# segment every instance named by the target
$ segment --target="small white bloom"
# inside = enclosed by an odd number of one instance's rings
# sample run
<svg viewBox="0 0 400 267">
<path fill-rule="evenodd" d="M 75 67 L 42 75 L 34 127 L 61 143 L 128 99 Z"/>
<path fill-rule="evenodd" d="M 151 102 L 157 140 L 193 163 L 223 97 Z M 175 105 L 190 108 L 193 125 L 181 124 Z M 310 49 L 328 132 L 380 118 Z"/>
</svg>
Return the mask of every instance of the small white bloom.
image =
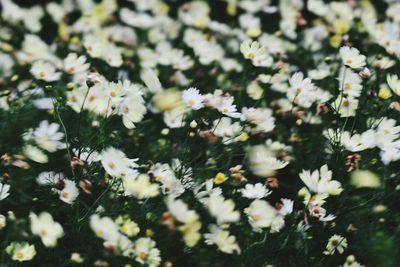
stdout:
<svg viewBox="0 0 400 267">
<path fill-rule="evenodd" d="M 64 188 L 58 192 L 61 200 L 66 203 L 70 204 L 74 204 L 73 203 L 78 196 L 79 194 L 79 190 L 76 185 L 75 182 L 67 179 L 63 179 L 62 181 L 64 185 Z"/>
<path fill-rule="evenodd" d="M 390 88 L 396 95 L 400 96 L 400 81 L 398 76 L 394 74 L 392 75 L 387 75 L 387 82 Z"/>
<path fill-rule="evenodd" d="M 215 225 L 211 225 L 210 228 L 210 233 L 206 233 L 204 236 L 206 240 L 205 241 L 206 245 L 211 245 L 215 244 L 221 252 L 229 254 L 231 254 L 235 251 L 238 255 L 241 252 L 236 240 L 235 236 L 231 235 L 228 231 L 226 231 Z"/>
<path fill-rule="evenodd" d="M 248 216 L 248 220 L 250 224 L 254 229 L 255 231 L 259 231 L 263 228 L 270 228 L 272 225 L 275 219 L 279 216 L 278 211 L 267 202 L 268 201 L 260 200 L 256 199 L 251 203 L 249 207 L 244 210 L 244 211 Z"/>
<path fill-rule="evenodd" d="M 197 110 L 201 109 L 204 105 L 204 97 L 200 94 L 198 89 L 192 87 L 188 89 L 183 91 L 182 96 L 183 101 L 187 107 L 192 109 Z"/>
<path fill-rule="evenodd" d="M 55 247 L 57 244 L 57 240 L 63 236 L 64 232 L 62 226 L 58 223 L 54 221 L 52 215 L 46 212 L 43 212 L 38 216 L 34 213 L 31 212 L 29 216 L 31 224 L 31 229 L 32 233 L 39 236 L 46 247 Z"/>
<path fill-rule="evenodd" d="M 40 185 L 54 185 L 64 179 L 64 177 L 63 173 L 56 173 L 52 171 L 50 172 L 41 172 L 36 179 L 36 182 Z"/>
<path fill-rule="evenodd" d="M 102 240 L 110 241 L 114 241 L 118 239 L 120 235 L 118 226 L 112 219 L 108 217 L 103 217 L 102 219 L 99 215 L 95 214 L 90 217 L 90 226 L 92 230 L 93 230 L 97 237 L 104 239 Z"/>
<path fill-rule="evenodd" d="M 338 254 L 342 254 L 347 247 L 348 246 L 347 241 L 347 239 L 339 235 L 333 235 L 328 241 L 328 243 L 324 252 L 324 254 L 329 255 L 333 255 L 336 251 L 340 253 Z"/>
<path fill-rule="evenodd" d="M 123 187 L 125 191 L 124 192 L 127 196 L 131 195 L 139 199 L 143 199 L 150 198 L 157 196 L 159 193 L 159 187 L 156 183 L 151 183 L 150 180 L 149 176 L 148 176 L 144 174 L 140 174 L 139 176 L 134 178 L 132 177 L 124 177 L 123 180 Z"/>
<path fill-rule="evenodd" d="M 50 152 L 54 152 L 60 149 L 64 149 L 65 148 L 65 144 L 64 143 L 60 141 L 64 138 L 64 134 L 58 131 L 60 126 L 59 124 L 55 123 L 50 123 L 46 120 L 40 122 L 39 126 L 34 130 L 33 134 L 33 138 L 39 147 Z"/>
<path fill-rule="evenodd" d="M 233 209 L 235 209 L 235 205 L 232 199 L 225 200 L 223 196 L 218 194 L 219 193 L 211 193 L 211 194 L 207 200 L 206 205 L 211 215 L 216 218 L 218 224 L 220 225 L 226 223 L 230 223 L 239 221 L 240 217 L 240 213 L 237 211 Z"/>
<path fill-rule="evenodd" d="M 359 102 L 358 99 L 351 97 L 342 96 L 338 96 L 338 97 L 334 103 L 334 108 L 338 111 L 342 118 L 343 117 L 351 117 L 355 116 L 356 112 L 357 111 Z"/>
<path fill-rule="evenodd" d="M 90 65 L 88 63 L 84 63 L 86 62 L 86 57 L 82 55 L 82 56 L 77 57 L 79 56 L 75 53 L 69 53 L 65 59 L 64 58 L 64 63 L 63 68 L 66 73 L 71 74 L 81 73 L 86 71 L 89 69 Z"/>
<path fill-rule="evenodd" d="M 353 69 L 360 69 L 364 67 L 366 63 L 366 58 L 365 56 L 360 54 L 359 50 L 353 47 L 352 47 L 345 46 L 340 48 L 339 53 L 341 57 L 344 64 L 345 65 Z"/>
<path fill-rule="evenodd" d="M 43 80 L 49 82 L 55 81 L 60 79 L 61 75 L 61 73 L 56 71 L 56 69 L 51 63 L 41 60 L 34 62 L 30 70 L 31 74 L 37 79 Z"/>
<path fill-rule="evenodd" d="M 258 183 L 254 185 L 252 184 L 246 184 L 245 188 L 243 189 L 241 189 L 242 196 L 246 198 L 253 199 L 260 199 L 265 197 L 272 193 L 272 192 L 267 189 L 266 186 L 260 183 Z"/>
<path fill-rule="evenodd" d="M 319 170 L 314 170 L 312 173 L 308 170 L 303 170 L 299 175 L 301 179 L 309 189 L 315 193 L 322 194 L 327 193 L 331 195 L 339 195 L 343 190 L 341 186 L 341 183 L 335 180 L 332 180 L 332 171 L 329 170 L 327 165 L 323 165 Z"/>
<path fill-rule="evenodd" d="M 151 267 L 155 267 L 159 265 L 161 261 L 160 254 L 160 250 L 155 247 L 156 243 L 152 239 L 148 238 L 140 238 L 138 239 L 137 239 L 134 245 L 134 255 L 136 256 L 135 260 L 141 264 Z"/>
<path fill-rule="evenodd" d="M 114 177 L 120 178 L 121 177 L 125 176 L 129 169 L 129 168 L 133 168 L 137 167 L 137 163 L 134 163 L 135 160 L 128 159 L 124 153 L 122 151 L 112 147 L 110 147 L 102 151 L 100 156 L 103 167 L 108 174 Z"/>
<path fill-rule="evenodd" d="M 312 82 L 310 78 L 304 78 L 303 73 L 299 72 L 295 72 L 289 80 L 290 88 L 287 92 L 287 96 L 289 100 L 298 105 L 307 108 L 309 108 L 316 99 L 316 92 L 315 94 L 316 88 Z"/>
<path fill-rule="evenodd" d="M 33 259 L 36 254 L 35 246 L 29 244 L 25 242 L 19 243 L 16 242 L 12 242 L 6 249 L 7 254 L 11 255 L 12 260 L 21 262 L 24 261 L 28 261 L 32 259 Z"/>
</svg>

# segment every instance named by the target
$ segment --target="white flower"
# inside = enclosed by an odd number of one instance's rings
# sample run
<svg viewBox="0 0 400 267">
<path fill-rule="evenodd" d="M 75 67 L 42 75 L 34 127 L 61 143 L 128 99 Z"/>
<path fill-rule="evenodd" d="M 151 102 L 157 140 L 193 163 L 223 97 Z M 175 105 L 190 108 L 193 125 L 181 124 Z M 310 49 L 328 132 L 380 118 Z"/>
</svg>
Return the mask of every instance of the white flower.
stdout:
<svg viewBox="0 0 400 267">
<path fill-rule="evenodd" d="M 107 217 L 100 218 L 100 216 L 96 214 L 95 214 L 90 217 L 90 226 L 92 230 L 93 230 L 97 237 L 101 238 L 104 240 L 109 241 L 113 241 L 118 240 L 118 239 L 120 235 L 118 226 L 111 218 Z"/>
<path fill-rule="evenodd" d="M 363 68 L 366 64 L 366 58 L 365 56 L 360 54 L 359 50 L 353 47 L 351 48 L 347 46 L 345 46 L 340 48 L 339 53 L 341 57 L 344 64 L 345 65 L 353 69 L 359 69 Z"/>
<path fill-rule="evenodd" d="M 55 81 L 60 79 L 61 75 L 61 73 L 56 71 L 56 69 L 51 63 L 41 60 L 34 62 L 30 70 L 31 74 L 37 79 L 43 80 L 49 82 Z"/>
<path fill-rule="evenodd" d="M 361 93 L 362 89 L 362 80 L 360 76 L 356 73 L 349 69 L 342 68 L 340 75 L 339 73 L 340 88 L 346 96 L 355 97 L 359 97 Z"/>
<path fill-rule="evenodd" d="M 23 150 L 25 156 L 30 159 L 36 162 L 41 163 L 46 163 L 48 162 L 48 158 L 46 154 L 43 153 L 43 151 L 36 147 L 31 145 L 26 145 Z"/>
<path fill-rule="evenodd" d="M 378 146 L 382 148 L 383 147 L 391 143 L 395 140 L 400 137 L 400 126 L 396 126 L 396 120 L 392 119 L 389 119 L 385 117 L 383 118 L 382 118 L 376 130 L 376 142 Z"/>
<path fill-rule="evenodd" d="M 173 196 L 168 197 L 166 202 L 168 210 L 177 221 L 184 224 L 178 228 L 183 234 L 185 243 L 188 247 L 192 247 L 196 245 L 201 238 L 200 231 L 201 227 L 201 223 L 199 220 L 199 215 L 193 210 L 189 210 L 188 205 L 181 200 L 176 200 Z"/>
<path fill-rule="evenodd" d="M 112 147 L 110 147 L 102 151 L 100 156 L 103 167 L 108 174 L 114 177 L 120 178 L 121 177 L 125 176 L 129 169 L 130 168 L 134 168 L 137 166 L 134 162 L 134 160 L 128 159 L 124 153 L 122 151 Z"/>
<path fill-rule="evenodd" d="M 316 92 L 315 94 L 316 89 L 310 78 L 304 78 L 303 73 L 299 72 L 295 72 L 289 80 L 290 88 L 287 92 L 287 96 L 289 100 L 298 105 L 307 108 L 309 108 L 316 99 Z"/>
<path fill-rule="evenodd" d="M 205 204 L 208 198 L 206 198 L 212 194 L 216 194 L 218 195 L 222 194 L 222 192 L 221 188 L 217 187 L 213 188 L 214 184 L 213 179 L 209 179 L 209 180 L 205 182 L 199 186 L 194 189 L 194 192 L 195 196 L 201 203 Z M 199 191 L 204 187 L 206 188 L 202 191 Z"/>
<path fill-rule="evenodd" d="M 267 108 L 243 108 L 242 111 L 242 120 L 245 120 L 249 122 L 254 125 L 253 131 L 257 133 L 258 132 L 265 132 L 265 133 L 269 132 L 273 130 L 275 126 L 275 119 L 272 115 L 272 110 Z"/>
<path fill-rule="evenodd" d="M 244 210 L 244 211 L 248 216 L 248 220 L 250 224 L 254 229 L 255 231 L 259 231 L 263 228 L 270 228 L 275 220 L 279 215 L 277 210 L 268 203 L 267 201 L 261 200 L 256 199 L 251 203 L 249 207 Z"/>
<path fill-rule="evenodd" d="M 289 199 L 284 198 L 282 199 L 281 200 L 282 204 L 278 212 L 283 216 L 285 216 L 292 213 L 293 211 L 293 209 L 294 201 Z"/>
<path fill-rule="evenodd" d="M 144 174 L 140 174 L 139 176 L 134 178 L 132 177 L 124 177 L 123 180 L 123 185 L 125 192 L 124 190 L 125 195 L 131 195 L 139 199 L 143 199 L 150 198 L 157 196 L 159 193 L 159 186 L 156 184 L 150 182 L 150 180 L 149 176 Z"/>
<path fill-rule="evenodd" d="M 140 77 L 141 79 L 145 84 L 151 93 L 159 93 L 163 91 L 163 89 L 158 77 L 154 70 L 150 69 L 143 69 L 140 74 Z"/>
<path fill-rule="evenodd" d="M 136 256 L 135 260 L 141 264 L 151 267 L 155 267 L 159 265 L 161 261 L 160 254 L 160 250 L 155 247 L 156 243 L 152 240 L 149 238 L 140 238 L 138 239 L 137 239 L 134 245 L 134 255 Z"/>
<path fill-rule="evenodd" d="M 6 184 L 4 184 L 0 182 L 0 201 L 6 198 L 10 195 L 9 193 L 10 185 Z"/>
<path fill-rule="evenodd" d="M 343 117 L 351 117 L 355 116 L 356 112 L 356 111 L 358 108 L 359 101 L 358 100 L 354 98 L 349 96 L 350 97 L 342 96 L 338 96 L 338 97 L 334 103 L 334 108 L 338 111 L 342 118 Z"/>
<path fill-rule="evenodd" d="M 237 111 L 236 105 L 233 104 L 233 98 L 228 98 L 223 100 L 222 100 L 218 107 L 218 110 L 223 114 L 230 117 L 234 118 L 238 118 L 240 117 L 240 113 L 238 112 Z"/>
<path fill-rule="evenodd" d="M 252 184 L 246 184 L 245 188 L 243 189 L 241 189 L 242 196 L 246 198 L 253 199 L 260 199 L 265 197 L 272 193 L 272 192 L 267 189 L 266 186 L 260 183 L 258 183 L 254 185 Z"/>
<path fill-rule="evenodd" d="M 63 179 L 62 181 L 64 185 L 64 188 L 58 192 L 59 194 L 60 199 L 64 202 L 70 204 L 72 204 L 78 196 L 79 194 L 79 190 L 76 186 L 75 182 L 67 179 Z"/>
<path fill-rule="evenodd" d="M 347 247 L 348 246 L 347 241 L 347 239 L 339 235 L 333 235 L 328 241 L 328 243 L 324 252 L 325 255 L 333 255 L 336 251 L 340 253 L 338 254 L 342 254 Z"/>
<path fill-rule="evenodd" d="M 240 47 L 240 51 L 246 59 L 248 59 L 252 60 L 254 66 L 270 66 L 272 63 L 272 58 L 270 58 L 267 51 L 265 47 L 260 45 L 260 43 L 256 41 L 255 41 L 250 44 L 249 42 L 245 42 L 241 43 Z"/>
<path fill-rule="evenodd" d="M 36 182 L 40 185 L 54 185 L 64 179 L 64 175 L 61 173 L 56 173 L 52 171 L 50 172 L 41 172 L 36 179 Z"/>
<path fill-rule="evenodd" d="M 234 210 L 235 206 L 235 205 L 232 199 L 225 200 L 223 196 L 218 194 L 219 193 L 211 193 L 211 194 L 207 200 L 206 205 L 211 215 L 216 218 L 218 225 L 222 225 L 222 224 L 235 222 L 239 221 L 240 217 L 240 213 L 238 211 Z"/>
<path fill-rule="evenodd" d="M 86 62 L 86 57 L 82 55 L 82 56 L 77 57 L 79 56 L 75 53 L 69 53 L 65 59 L 64 58 L 64 63 L 63 68 L 66 73 L 71 74 L 81 73 L 86 71 L 89 69 L 90 65 L 88 63 L 84 63 Z"/>
<path fill-rule="evenodd" d="M 134 123 L 140 122 L 143 118 L 146 111 L 145 101 L 144 101 L 141 90 L 137 85 L 133 84 L 126 80 L 122 84 L 122 90 L 127 94 L 119 104 L 119 109 L 118 114 L 122 115 L 123 123 L 129 130 L 135 127 Z"/>
<path fill-rule="evenodd" d="M 395 74 L 391 75 L 387 75 L 387 82 L 392 91 L 397 95 L 400 96 L 400 81 L 397 75 Z"/>
<path fill-rule="evenodd" d="M 387 165 L 391 162 L 397 161 L 400 160 L 400 140 L 397 141 L 392 143 L 390 143 L 382 147 L 380 154 L 381 159 L 384 164 Z"/>
<path fill-rule="evenodd" d="M 34 213 L 31 212 L 29 216 L 31 224 L 31 229 L 32 233 L 39 236 L 46 247 L 55 247 L 57 244 L 57 240 L 63 236 L 64 232 L 62 226 L 58 223 L 54 221 L 52 215 L 46 212 L 43 212 L 38 216 Z"/>
<path fill-rule="evenodd" d="M 340 138 L 341 142 L 342 145 L 348 150 L 352 152 L 356 152 L 364 150 L 365 148 L 362 143 L 362 138 L 360 134 L 356 134 L 352 136 L 349 134 L 351 133 L 346 131 L 342 133 Z"/>
<path fill-rule="evenodd" d="M 39 147 L 50 152 L 54 152 L 58 150 L 58 149 L 62 149 L 66 148 L 64 143 L 60 141 L 64 138 L 64 134 L 60 132 L 58 132 L 60 125 L 56 123 L 49 123 L 46 119 L 45 121 L 41 121 L 38 127 L 34 131 L 32 136 L 35 141 Z"/>
<path fill-rule="evenodd" d="M 181 200 L 179 199 L 175 199 L 175 198 L 171 196 L 167 198 L 166 204 L 169 211 L 174 217 L 176 220 L 182 223 L 189 223 L 198 220 L 199 218 L 198 214 L 193 210 L 189 210 L 188 205 Z"/>
<path fill-rule="evenodd" d="M 301 179 L 310 190 L 315 193 L 322 194 L 327 193 L 331 195 L 339 195 L 343 190 L 341 187 L 341 183 L 335 180 L 332 180 L 332 171 L 329 170 L 327 165 L 323 165 L 319 170 L 314 170 L 312 173 L 308 170 L 303 170 L 299 175 Z"/>
<path fill-rule="evenodd" d="M 156 163 L 149 171 L 149 173 L 152 173 L 157 181 L 162 183 L 162 190 L 164 194 L 167 194 L 177 196 L 181 195 L 185 190 L 185 189 L 181 182 L 176 178 L 175 173 L 171 167 L 167 164 Z"/>
<path fill-rule="evenodd" d="M 223 142 L 227 143 L 227 144 L 232 142 L 236 140 L 237 135 L 239 134 L 242 129 L 242 128 L 239 122 L 236 122 L 232 123 L 232 119 L 227 117 L 223 117 L 220 119 L 218 119 L 213 122 L 213 132 L 215 135 L 223 138 Z"/>
<path fill-rule="evenodd" d="M 275 157 L 273 152 L 264 145 L 255 145 L 257 146 L 252 146 L 248 152 L 249 166 L 252 172 L 256 175 L 262 177 L 266 177 L 270 176 L 274 174 L 276 170 L 283 168 L 290 163 L 284 162 L 279 160 Z"/>
<path fill-rule="evenodd" d="M 215 244 L 221 252 L 229 254 L 231 254 L 235 251 L 238 255 L 241 252 L 236 240 L 235 236 L 231 235 L 228 231 L 223 230 L 219 227 L 215 225 L 211 225 L 210 228 L 210 233 L 208 233 L 204 234 L 205 240 L 206 238 L 205 242 L 207 245 L 211 245 Z"/>
<path fill-rule="evenodd" d="M 11 255 L 12 260 L 21 262 L 24 261 L 28 261 L 32 259 L 33 259 L 36 254 L 35 246 L 29 244 L 25 242 L 20 243 L 14 242 L 12 242 L 6 249 L 7 254 Z"/>
<path fill-rule="evenodd" d="M 193 87 L 183 91 L 182 96 L 183 101 L 187 107 L 193 109 L 193 110 L 197 110 L 201 109 L 204 105 L 204 98 L 199 92 L 199 90 Z"/>
</svg>

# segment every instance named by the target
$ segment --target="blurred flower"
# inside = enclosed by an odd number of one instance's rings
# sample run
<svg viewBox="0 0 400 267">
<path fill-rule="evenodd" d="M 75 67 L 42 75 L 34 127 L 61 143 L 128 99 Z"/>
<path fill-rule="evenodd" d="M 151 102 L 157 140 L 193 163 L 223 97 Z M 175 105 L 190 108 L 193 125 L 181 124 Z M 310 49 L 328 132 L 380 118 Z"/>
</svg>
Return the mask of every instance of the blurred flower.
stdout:
<svg viewBox="0 0 400 267">
<path fill-rule="evenodd" d="M 356 170 L 358 171 L 353 171 L 351 174 L 351 184 L 356 187 L 360 188 L 364 187 L 371 188 L 377 188 L 381 186 L 381 182 L 379 176 L 372 172 L 367 170 Z"/>
<path fill-rule="evenodd" d="M 31 74 L 37 79 L 42 80 L 49 82 L 55 81 L 60 79 L 61 75 L 61 73 L 56 71 L 56 69 L 51 63 L 41 60 L 40 61 L 36 61 L 32 66 L 30 70 Z"/>
<path fill-rule="evenodd" d="M 364 67 L 366 63 L 366 58 L 365 56 L 360 54 L 359 50 L 353 47 L 352 47 L 345 46 L 340 48 L 339 53 L 344 64 L 345 65 L 353 69 L 360 69 Z"/>
<path fill-rule="evenodd" d="M 52 215 L 46 212 L 39 213 L 39 216 L 31 212 L 29 216 L 31 224 L 31 229 L 32 233 L 39 236 L 46 247 L 55 247 L 57 244 L 57 240 L 63 236 L 64 232 L 62 226 L 58 223 L 54 221 Z"/>
<path fill-rule="evenodd" d="M 348 246 L 347 239 L 339 235 L 333 235 L 328 241 L 328 243 L 324 252 L 325 255 L 333 255 L 336 251 L 340 253 L 338 254 L 342 254 L 347 247 Z"/>
<path fill-rule="evenodd" d="M 236 238 L 227 231 L 223 230 L 216 225 L 211 225 L 210 228 L 210 233 L 208 233 L 204 234 L 205 240 L 206 238 L 205 242 L 207 245 L 211 245 L 215 244 L 221 252 L 229 254 L 231 254 L 235 251 L 239 255 L 241 251 L 236 241 Z"/>
<path fill-rule="evenodd" d="M 16 242 L 12 242 L 11 244 L 6 247 L 6 252 L 11 256 L 12 260 L 21 262 L 24 261 L 29 261 L 35 257 L 36 253 L 35 246 L 29 244 L 25 242 L 18 243 Z"/>
</svg>

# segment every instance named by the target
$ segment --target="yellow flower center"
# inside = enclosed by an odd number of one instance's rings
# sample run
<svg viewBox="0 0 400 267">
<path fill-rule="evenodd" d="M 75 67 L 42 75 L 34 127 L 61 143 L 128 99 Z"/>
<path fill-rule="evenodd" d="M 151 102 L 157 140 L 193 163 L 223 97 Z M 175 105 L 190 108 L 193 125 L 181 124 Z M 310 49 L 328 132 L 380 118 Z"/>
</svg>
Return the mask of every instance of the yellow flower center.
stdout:
<svg viewBox="0 0 400 267">
<path fill-rule="evenodd" d="M 104 235 L 104 231 L 101 229 L 100 229 L 96 231 L 96 234 L 101 237 L 102 236 Z"/>
<path fill-rule="evenodd" d="M 62 195 L 63 198 L 68 198 L 69 195 L 68 192 L 63 192 Z"/>
<path fill-rule="evenodd" d="M 256 57 L 255 56 L 254 53 L 250 52 L 248 55 L 248 58 L 252 60 Z"/>
<path fill-rule="evenodd" d="M 110 169 L 114 170 L 115 168 L 115 164 L 112 162 L 111 161 L 108 165 Z"/>
<path fill-rule="evenodd" d="M 140 252 L 139 255 L 138 255 L 141 260 L 146 260 L 148 256 L 148 254 L 144 252 Z"/>
<path fill-rule="evenodd" d="M 18 251 L 16 254 L 16 257 L 19 259 L 23 259 L 24 257 L 24 253 L 22 251 Z"/>
<path fill-rule="evenodd" d="M 261 219 L 261 215 L 260 214 L 256 214 L 252 216 L 252 217 L 254 221 L 259 221 Z"/>
<path fill-rule="evenodd" d="M 41 237 L 42 236 L 46 236 L 47 235 L 47 231 L 44 229 L 43 228 L 40 232 Z"/>
<path fill-rule="evenodd" d="M 188 102 L 187 102 L 189 106 L 193 106 L 194 105 L 194 101 L 192 100 L 188 100 Z"/>
</svg>

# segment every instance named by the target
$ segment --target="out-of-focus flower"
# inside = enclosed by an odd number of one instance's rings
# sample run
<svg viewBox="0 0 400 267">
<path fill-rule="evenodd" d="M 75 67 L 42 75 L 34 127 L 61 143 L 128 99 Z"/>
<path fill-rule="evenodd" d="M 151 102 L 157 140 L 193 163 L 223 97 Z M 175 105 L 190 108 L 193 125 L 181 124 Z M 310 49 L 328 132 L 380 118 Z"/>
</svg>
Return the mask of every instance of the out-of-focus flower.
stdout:
<svg viewBox="0 0 400 267">
<path fill-rule="evenodd" d="M 343 64 L 353 69 L 360 69 L 364 67 L 366 63 L 366 58 L 364 55 L 360 54 L 359 50 L 353 47 L 352 47 L 345 46 L 340 48 L 339 53 L 343 62 Z"/>
<path fill-rule="evenodd" d="M 57 244 L 57 240 L 63 236 L 64 232 L 62 226 L 58 223 L 54 221 L 52 215 L 46 212 L 43 212 L 38 216 L 34 213 L 31 212 L 29 216 L 31 224 L 31 229 L 32 233 L 39 236 L 46 247 L 55 247 Z"/>
<path fill-rule="evenodd" d="M 51 82 L 59 80 L 61 76 L 61 73 L 56 71 L 56 69 L 51 63 L 41 60 L 40 61 L 36 61 L 32 66 L 30 70 L 30 71 L 35 78 L 41 80 L 48 81 L 46 82 Z"/>
<path fill-rule="evenodd" d="M 25 261 L 29 261 L 33 259 L 36 254 L 35 246 L 29 244 L 25 242 L 17 243 L 19 242 L 12 242 L 6 249 L 7 254 L 11 255 L 12 260 L 21 262 Z"/>
</svg>

